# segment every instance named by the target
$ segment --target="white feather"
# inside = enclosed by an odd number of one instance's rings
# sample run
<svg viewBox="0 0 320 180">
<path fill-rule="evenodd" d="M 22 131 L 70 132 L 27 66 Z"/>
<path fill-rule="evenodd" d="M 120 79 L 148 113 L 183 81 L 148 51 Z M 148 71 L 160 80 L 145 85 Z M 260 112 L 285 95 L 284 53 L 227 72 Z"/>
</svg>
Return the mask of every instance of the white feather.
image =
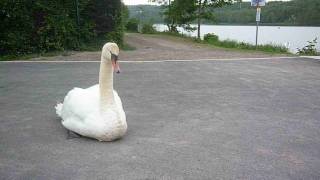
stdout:
<svg viewBox="0 0 320 180">
<path fill-rule="evenodd" d="M 116 91 L 109 91 L 113 92 L 114 100 L 107 107 L 106 105 L 102 112 L 100 97 L 101 95 L 99 84 L 93 86 L 86 89 L 79 88 L 75 88 L 68 92 L 64 99 L 63 104 L 59 103 L 55 106 L 57 115 L 62 118 L 62 125 L 66 128 L 81 135 L 97 139 L 101 141 L 111 141 L 120 138 L 125 134 L 127 130 L 127 126 L 125 113 L 123 109 L 121 100 Z M 100 68 L 100 74 L 107 74 L 105 69 L 101 70 Z M 111 78 L 114 78 L 110 74 L 110 79 L 105 81 L 112 82 Z M 106 65 L 102 64 L 104 69 Z M 107 63 L 107 64 L 109 68 L 109 64 Z"/>
</svg>

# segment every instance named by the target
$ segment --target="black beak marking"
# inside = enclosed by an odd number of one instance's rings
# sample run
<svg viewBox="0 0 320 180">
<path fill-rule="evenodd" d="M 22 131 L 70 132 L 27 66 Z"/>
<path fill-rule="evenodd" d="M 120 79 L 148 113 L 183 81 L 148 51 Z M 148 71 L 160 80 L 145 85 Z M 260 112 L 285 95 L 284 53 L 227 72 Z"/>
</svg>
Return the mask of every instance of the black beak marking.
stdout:
<svg viewBox="0 0 320 180">
<path fill-rule="evenodd" d="M 118 60 L 118 56 L 112 53 L 111 54 L 111 59 L 117 61 Z"/>
</svg>

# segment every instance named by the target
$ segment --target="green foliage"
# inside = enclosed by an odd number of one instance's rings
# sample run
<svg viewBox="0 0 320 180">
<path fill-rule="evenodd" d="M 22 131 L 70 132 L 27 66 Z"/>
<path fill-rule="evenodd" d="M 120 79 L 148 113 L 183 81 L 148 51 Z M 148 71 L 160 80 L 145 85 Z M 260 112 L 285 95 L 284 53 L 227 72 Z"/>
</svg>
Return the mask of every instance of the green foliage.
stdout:
<svg viewBox="0 0 320 180">
<path fill-rule="evenodd" d="M 141 31 L 143 34 L 152 34 L 156 33 L 156 31 L 154 27 L 153 28 L 153 24 L 149 23 L 144 23 L 146 24 L 143 24 Z"/>
<path fill-rule="evenodd" d="M 252 50 L 257 50 L 270 53 L 281 53 L 290 54 L 287 48 L 286 47 L 272 44 L 260 45 L 256 48 L 255 45 L 252 45 L 248 43 L 243 42 L 239 42 L 231 40 L 225 40 L 221 41 L 218 36 L 212 33 L 206 34 L 204 40 L 199 39 L 195 37 L 186 36 L 186 35 L 174 32 L 170 32 L 168 31 L 166 32 L 157 32 L 160 34 L 178 37 L 198 43 L 212 45 L 216 47 L 230 48 L 233 49 Z"/>
<path fill-rule="evenodd" d="M 265 7 L 262 8 L 261 17 L 261 23 L 265 25 L 286 25 L 309 26 L 320 26 L 320 0 L 293 0 L 291 1 L 268 1 Z M 240 3 L 234 3 L 231 5 L 218 8 L 207 8 L 206 11 L 212 11 L 214 19 L 203 19 L 201 23 L 210 24 L 216 23 L 221 24 L 255 24 L 255 19 L 256 9 L 250 6 L 250 2 L 245 2 Z M 149 19 L 153 19 L 155 23 L 164 23 L 164 19 L 159 13 L 163 12 L 163 7 L 159 6 L 143 6 L 144 13 L 143 20 L 147 22 Z M 136 17 L 136 12 L 132 12 L 137 9 L 137 6 L 129 6 L 130 14 L 131 17 Z M 196 24 L 196 21 L 191 22 Z"/>
<path fill-rule="evenodd" d="M 160 6 L 148 5 L 131 5 L 133 6 L 128 6 L 130 18 L 134 18 L 137 19 L 143 23 L 150 22 L 151 19 L 153 21 L 151 22 L 162 23 L 163 23 L 163 13 L 164 7 Z M 141 14 L 140 12 L 141 10 Z"/>
<path fill-rule="evenodd" d="M 301 55 L 314 55 L 314 56 L 318 55 L 318 53 L 316 47 L 317 42 L 317 38 L 313 39 L 315 40 L 309 41 L 308 40 L 308 45 L 307 45 L 301 49 L 300 48 L 296 49 L 298 50 L 298 54 Z"/>
<path fill-rule="evenodd" d="M 123 28 L 122 26 L 118 26 L 116 30 L 115 28 L 113 31 L 106 33 L 105 38 L 106 42 L 113 42 L 117 43 L 121 48 L 123 44 Z"/>
<path fill-rule="evenodd" d="M 242 49 L 249 50 L 258 50 L 266 52 L 275 53 L 289 53 L 287 48 L 282 46 L 272 44 L 260 45 L 259 44 L 256 48 L 255 46 L 248 43 L 243 42 L 239 42 L 231 40 L 223 40 L 225 41 L 220 41 L 212 42 L 208 43 L 219 47 L 230 48 Z"/>
<path fill-rule="evenodd" d="M 204 19 L 209 20 L 215 20 L 215 18 L 213 12 L 216 8 L 220 8 L 225 6 L 226 5 L 230 5 L 232 4 L 232 0 L 195 0 L 195 5 L 197 9 L 197 13 L 196 11 L 197 16 L 196 18 Z"/>
<path fill-rule="evenodd" d="M 190 26 L 190 23 L 197 19 L 198 23 L 198 38 L 200 38 L 200 28 L 201 20 L 204 19 L 210 19 L 210 20 L 214 19 L 214 17 L 212 11 L 209 11 L 208 8 L 216 8 L 221 7 L 228 4 L 231 4 L 232 0 L 175 0 L 171 2 L 170 0 L 169 0 L 169 4 L 166 7 L 166 9 L 163 14 L 165 16 L 164 20 L 168 26 L 169 27 L 169 31 L 174 32 L 178 31 L 177 30 L 177 26 L 182 27 L 188 31 L 194 31 L 195 29 Z M 160 3 L 164 1 L 160 0 L 151 0 L 152 2 L 156 2 Z"/>
<path fill-rule="evenodd" d="M 259 50 L 267 52 L 276 53 L 288 53 L 288 49 L 285 47 L 277 45 L 270 44 L 262 45 L 258 45 L 257 47 L 248 43 L 243 42 L 239 42 L 232 40 L 225 40 L 221 41 L 217 35 L 211 33 L 204 35 L 204 42 L 215 46 L 229 48 L 243 49 L 252 50 Z"/>
<path fill-rule="evenodd" d="M 194 13 L 196 9 L 195 4 L 195 0 L 175 0 L 168 6 L 164 12 L 165 19 L 164 17 L 165 23 L 169 26 L 169 30 L 172 32 L 177 32 L 177 26 L 182 27 L 189 31 L 193 31 L 194 29 L 190 27 L 190 22 L 196 17 Z"/>
<path fill-rule="evenodd" d="M 79 18 L 77 18 L 76 4 L 74 0 L 67 1 L 65 0 L 34 0 L 30 1 L 26 0 L 2 0 L 0 3 L 0 56 L 6 57 L 26 55 L 32 53 L 38 53 L 42 54 L 51 51 L 74 50 L 82 50 L 87 48 L 94 41 L 101 41 L 97 38 L 103 38 L 102 44 L 109 40 L 117 42 L 121 47 L 123 40 L 123 34 L 124 26 L 123 22 L 128 18 L 128 11 L 120 0 L 78 0 L 78 10 Z"/>
<path fill-rule="evenodd" d="M 131 18 L 131 20 L 130 18 L 126 25 L 126 30 L 130 32 L 138 32 L 139 20 L 135 18 Z"/>
<path fill-rule="evenodd" d="M 129 12 L 130 14 L 128 7 L 127 5 L 126 7 L 126 5 L 122 3 L 121 6 L 122 21 L 123 25 L 126 25 L 128 23 L 129 19 Z"/>
<path fill-rule="evenodd" d="M 126 43 L 124 43 L 122 47 L 122 50 L 127 51 L 137 50 L 136 49 L 135 47 L 130 45 Z"/>
<path fill-rule="evenodd" d="M 207 33 L 209 34 L 205 34 L 204 37 L 204 41 L 209 43 L 213 43 L 219 41 L 219 37 L 213 33 Z"/>
<path fill-rule="evenodd" d="M 310 26 L 311 25 L 316 26 L 320 25 L 320 0 L 293 0 L 291 1 L 271 1 L 267 3 L 265 7 L 262 8 L 261 18 L 261 22 L 265 24 L 292 25 Z M 236 24 L 248 24 L 255 23 L 255 17 L 256 9 L 251 7 L 250 2 L 243 2 L 240 9 L 238 4 L 233 4 L 232 6 L 224 7 L 216 9 L 214 13 L 219 23 Z M 210 23 L 209 21 L 205 23 Z"/>
<path fill-rule="evenodd" d="M 11 2 L 13 1 L 0 1 L 0 30 L 1 28 L 0 35 L 0 55 L 3 55 L 15 53 L 19 55 L 33 51 L 37 48 L 33 47 L 30 47 L 28 42 L 30 37 L 33 33 L 32 13 L 28 10 L 33 8 L 31 4 L 23 1 Z"/>
<path fill-rule="evenodd" d="M 200 39 L 200 30 L 202 22 L 202 20 L 214 20 L 214 17 L 213 10 L 216 8 L 222 7 L 226 5 L 230 5 L 232 2 L 232 0 L 196 0 L 197 13 L 196 17 L 198 26 L 197 31 L 198 31 L 197 36 L 198 39 Z M 211 12 L 210 10 L 211 8 Z"/>
<path fill-rule="evenodd" d="M 95 26 L 94 27 L 94 31 L 97 35 L 98 38 L 105 38 L 106 41 L 112 41 L 118 43 L 118 45 L 122 46 L 123 42 L 123 34 L 124 28 L 123 19 L 127 16 L 121 12 L 124 8 L 120 0 L 91 0 L 86 8 L 86 13 L 88 16 L 89 20 L 94 22 Z"/>
<path fill-rule="evenodd" d="M 47 17 L 46 20 L 47 25 L 40 28 L 39 28 L 38 32 L 39 40 L 39 47 L 42 51 L 46 52 L 54 50 L 75 49 L 79 47 L 79 42 L 77 37 L 78 35 L 77 29 L 73 22 L 68 18 L 66 18 L 66 17 L 62 15 L 60 16 Z"/>
</svg>

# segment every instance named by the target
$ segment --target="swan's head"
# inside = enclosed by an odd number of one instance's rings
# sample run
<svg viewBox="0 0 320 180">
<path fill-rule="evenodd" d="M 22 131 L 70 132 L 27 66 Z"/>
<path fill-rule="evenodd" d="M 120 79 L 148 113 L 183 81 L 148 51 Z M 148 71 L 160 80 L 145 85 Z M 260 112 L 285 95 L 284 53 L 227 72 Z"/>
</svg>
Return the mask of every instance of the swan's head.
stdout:
<svg viewBox="0 0 320 180">
<path fill-rule="evenodd" d="M 102 52 L 102 56 L 104 60 L 111 61 L 113 68 L 114 71 L 118 73 L 120 73 L 120 69 L 118 61 L 119 52 L 119 48 L 117 44 L 115 43 L 106 43 L 103 47 Z"/>
</svg>

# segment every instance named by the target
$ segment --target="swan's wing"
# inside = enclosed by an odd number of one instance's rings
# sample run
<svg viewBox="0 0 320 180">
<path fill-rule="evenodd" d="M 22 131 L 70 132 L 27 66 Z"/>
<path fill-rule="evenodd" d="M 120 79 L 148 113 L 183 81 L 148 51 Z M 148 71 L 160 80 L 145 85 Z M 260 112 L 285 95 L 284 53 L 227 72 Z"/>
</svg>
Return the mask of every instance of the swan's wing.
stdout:
<svg viewBox="0 0 320 180">
<path fill-rule="evenodd" d="M 110 139 L 110 140 L 118 137 L 122 135 L 126 131 L 127 127 L 125 114 L 122 107 L 122 103 L 120 98 L 116 92 L 114 92 L 115 100 L 119 114 L 113 109 L 109 109 L 105 111 L 103 118 L 99 112 L 99 86 L 95 86 L 85 89 L 75 88 L 68 93 L 65 99 L 62 110 L 62 122 L 63 126 L 70 130 L 85 136 L 91 137 L 102 140 Z M 122 124 L 116 123 L 115 119 L 120 118 Z"/>
<path fill-rule="evenodd" d="M 71 119 L 81 121 L 87 117 L 89 115 L 96 112 L 98 108 L 99 100 L 98 86 L 93 86 L 87 89 L 75 88 L 68 92 L 68 93 L 64 100 L 63 105 L 61 116 L 63 120 Z"/>
</svg>

